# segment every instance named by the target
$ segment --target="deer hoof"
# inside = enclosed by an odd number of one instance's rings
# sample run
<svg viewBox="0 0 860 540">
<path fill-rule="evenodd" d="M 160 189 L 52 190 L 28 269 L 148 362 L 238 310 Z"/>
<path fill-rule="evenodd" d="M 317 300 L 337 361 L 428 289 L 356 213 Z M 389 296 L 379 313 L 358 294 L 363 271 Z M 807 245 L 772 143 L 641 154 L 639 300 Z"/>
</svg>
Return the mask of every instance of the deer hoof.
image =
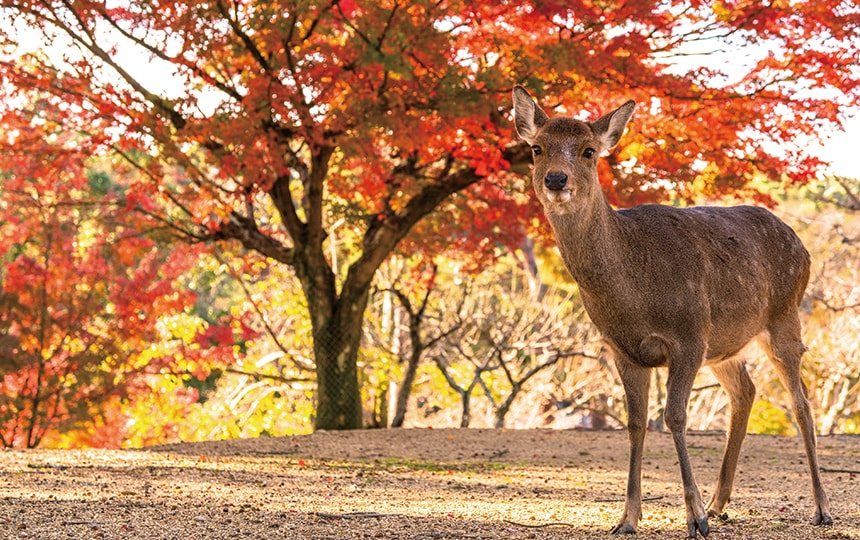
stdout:
<svg viewBox="0 0 860 540">
<path fill-rule="evenodd" d="M 728 514 L 724 512 L 720 513 L 714 510 L 708 510 L 708 517 L 713 518 L 725 523 L 730 521 Z"/>
<path fill-rule="evenodd" d="M 832 525 L 832 518 L 829 513 L 820 511 L 822 509 L 817 509 L 813 518 L 813 525 L 820 526 L 827 526 Z"/>
<path fill-rule="evenodd" d="M 697 521 L 695 521 L 688 523 L 688 538 L 693 539 L 697 539 L 697 531 L 703 538 L 707 538 L 709 532 L 709 527 L 707 517 L 703 517 Z"/>
<path fill-rule="evenodd" d="M 611 530 L 611 534 L 636 534 L 636 528 L 630 524 L 622 522 L 620 523 Z"/>
</svg>

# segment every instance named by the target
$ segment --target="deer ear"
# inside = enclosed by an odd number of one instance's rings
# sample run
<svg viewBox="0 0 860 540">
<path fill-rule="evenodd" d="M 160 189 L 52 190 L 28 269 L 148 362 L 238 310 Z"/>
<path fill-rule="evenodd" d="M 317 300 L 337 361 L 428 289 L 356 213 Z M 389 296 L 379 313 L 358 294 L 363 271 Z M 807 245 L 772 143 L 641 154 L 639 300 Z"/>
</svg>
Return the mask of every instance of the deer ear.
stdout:
<svg viewBox="0 0 860 540">
<path fill-rule="evenodd" d="M 635 106 L 635 102 L 631 100 L 625 103 L 614 111 L 602 117 L 591 124 L 591 128 L 594 134 L 602 140 L 605 150 L 612 148 L 618 143 L 631 116 Z"/>
<path fill-rule="evenodd" d="M 518 85 L 513 88 L 513 106 L 515 118 L 515 124 L 517 132 L 520 138 L 530 144 L 534 144 L 535 138 L 539 129 L 545 124 L 548 119 L 546 114 L 536 103 L 524 87 Z"/>
</svg>

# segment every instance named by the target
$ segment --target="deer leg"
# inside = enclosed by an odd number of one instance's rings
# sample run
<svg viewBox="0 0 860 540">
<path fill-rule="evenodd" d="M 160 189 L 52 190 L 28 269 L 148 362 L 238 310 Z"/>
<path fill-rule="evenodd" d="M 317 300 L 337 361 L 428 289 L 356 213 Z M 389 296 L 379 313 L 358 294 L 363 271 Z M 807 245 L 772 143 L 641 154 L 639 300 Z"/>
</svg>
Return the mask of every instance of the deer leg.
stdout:
<svg viewBox="0 0 860 540">
<path fill-rule="evenodd" d="M 765 341 L 766 349 L 777 371 L 779 377 L 792 399 L 793 411 L 805 446 L 811 478 L 815 508 L 813 520 L 814 525 L 832 525 L 828 498 L 823 487 L 817 455 L 815 427 L 808 399 L 808 390 L 802 379 L 800 370 L 801 358 L 806 349 L 801 340 L 799 321 L 796 316 L 780 324 L 773 324 L 770 329 L 770 339 Z"/>
<path fill-rule="evenodd" d="M 617 352 L 615 363 L 624 387 L 628 413 L 628 432 L 630 445 L 629 468 L 624 512 L 619 522 L 612 530 L 612 534 L 634 534 L 641 515 L 641 470 L 644 447 L 644 441 L 647 425 L 648 398 L 650 382 L 650 369 L 634 365 L 623 359 L 618 359 Z"/>
<path fill-rule="evenodd" d="M 664 414 L 665 422 L 672 435 L 680 467 L 683 486 L 687 518 L 688 538 L 697 538 L 697 532 L 706 538 L 709 533 L 708 517 L 702 499 L 700 491 L 695 481 L 687 449 L 686 438 L 687 406 L 695 377 L 704 355 L 701 349 L 698 354 L 681 354 L 670 361 L 667 382 L 667 400 Z"/>
<path fill-rule="evenodd" d="M 718 479 L 713 497 L 708 505 L 708 516 L 716 517 L 721 515 L 725 506 L 729 502 L 738 460 L 743 440 L 746 433 L 749 417 L 755 397 L 756 390 L 743 362 L 734 359 L 730 359 L 711 366 L 712 371 L 719 382 L 729 395 L 731 411 L 728 435 Z"/>
</svg>

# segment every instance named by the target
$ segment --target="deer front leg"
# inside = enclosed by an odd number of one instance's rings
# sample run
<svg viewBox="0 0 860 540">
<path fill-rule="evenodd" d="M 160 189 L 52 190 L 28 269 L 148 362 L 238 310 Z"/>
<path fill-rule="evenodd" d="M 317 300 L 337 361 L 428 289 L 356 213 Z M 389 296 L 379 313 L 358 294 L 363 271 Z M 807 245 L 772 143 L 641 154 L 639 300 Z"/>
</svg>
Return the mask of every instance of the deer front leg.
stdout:
<svg viewBox="0 0 860 540">
<path fill-rule="evenodd" d="M 697 532 L 706 538 L 709 533 L 708 519 L 699 489 L 695 481 L 687 449 L 686 438 L 687 405 L 695 376 L 702 361 L 703 355 L 687 355 L 671 358 L 667 380 L 667 399 L 664 417 L 666 425 L 671 431 L 680 467 L 683 486 L 687 518 L 688 538 L 697 538 Z"/>
<path fill-rule="evenodd" d="M 612 534 L 634 534 L 641 515 L 641 468 L 647 422 L 648 399 L 650 380 L 650 369 L 638 367 L 621 358 L 617 353 L 615 363 L 624 387 L 628 412 L 628 430 L 630 445 L 629 468 L 624 512 L 619 522 L 612 530 Z"/>
</svg>

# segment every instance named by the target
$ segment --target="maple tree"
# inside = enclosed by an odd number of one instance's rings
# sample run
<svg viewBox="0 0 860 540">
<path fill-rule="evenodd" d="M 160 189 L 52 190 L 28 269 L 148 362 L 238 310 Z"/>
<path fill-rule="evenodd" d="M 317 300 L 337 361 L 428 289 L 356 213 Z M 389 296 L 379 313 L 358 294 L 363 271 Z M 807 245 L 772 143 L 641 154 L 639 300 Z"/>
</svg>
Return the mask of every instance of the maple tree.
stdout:
<svg viewBox="0 0 860 540">
<path fill-rule="evenodd" d="M 0 302 L 0 442 L 4 447 L 31 448 L 64 432 L 84 431 L 100 445 L 119 446 L 126 418 L 106 418 L 105 404 L 122 400 L 146 388 L 145 376 L 174 371 L 181 373 L 213 351 L 209 348 L 174 347 L 160 351 L 155 347 L 164 317 L 184 312 L 194 303 L 194 293 L 175 287 L 175 280 L 195 261 L 188 253 L 170 252 L 142 234 L 118 195 L 110 192 L 110 181 L 104 173 L 87 169 L 81 148 L 89 145 L 58 130 L 49 109 L 39 115 L 44 124 L 55 129 L 54 136 L 45 140 L 46 129 L 31 129 L 31 115 L 4 114 L 4 136 L 0 149 Z"/>
<path fill-rule="evenodd" d="M 281 2 L 249 0 L 107 2 L 103 1 L 1 0 L 8 24 L 41 34 L 55 49 L 4 57 L 0 66 L 6 107 L 16 107 L 16 89 L 40 89 L 67 129 L 85 135 L 99 151 L 123 156 L 134 177 L 123 197 L 156 227 L 191 242 L 232 241 L 294 270 L 307 301 L 317 367 L 317 428 L 360 428 L 362 411 L 356 365 L 363 318 L 375 272 L 393 251 L 451 250 L 469 254 L 476 269 L 500 242 L 516 247 L 534 225 L 534 207 L 520 175 L 531 159 L 527 148 L 515 143 L 509 114 L 509 90 L 514 83 L 526 84 L 546 103 L 579 107 L 593 118 L 630 97 L 641 104 L 624 143 L 601 163 L 601 178 L 612 203 L 627 204 L 659 199 L 671 192 L 684 198 L 746 188 L 754 173 L 805 182 L 821 164 L 802 147 L 826 128 L 839 125 L 839 108 L 858 99 L 857 42 L 860 9 L 845 1 L 787 2 L 610 2 L 370 1 L 348 0 Z M 679 69 L 679 60 L 704 51 L 752 49 L 742 74 L 730 70 L 737 62 Z M 334 266 L 330 246 L 348 235 L 352 248 Z M 138 69 L 145 57 L 157 79 Z M 4 50 L 14 50 L 16 42 L 7 36 Z"/>
</svg>

